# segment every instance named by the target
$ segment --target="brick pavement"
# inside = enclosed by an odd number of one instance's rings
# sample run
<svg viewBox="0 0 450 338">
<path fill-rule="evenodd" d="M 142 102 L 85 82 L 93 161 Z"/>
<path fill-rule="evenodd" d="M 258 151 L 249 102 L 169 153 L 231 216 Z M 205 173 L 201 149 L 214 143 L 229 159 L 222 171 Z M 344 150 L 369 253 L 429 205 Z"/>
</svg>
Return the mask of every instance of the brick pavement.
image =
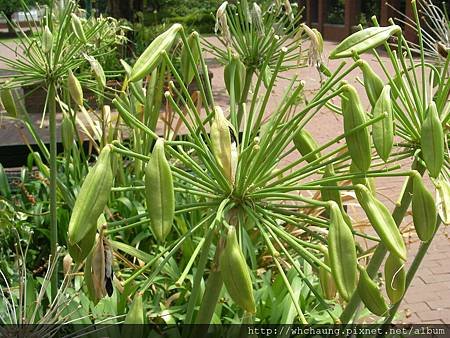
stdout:
<svg viewBox="0 0 450 338">
<path fill-rule="evenodd" d="M 401 321 L 407 323 L 420 323 L 435 324 L 450 323 L 450 228 L 445 226 L 441 226 L 423 261 L 409 289 L 401 308 L 400 313 L 403 317 Z M 419 245 L 417 241 L 409 247 L 411 257 L 415 254 Z"/>
</svg>

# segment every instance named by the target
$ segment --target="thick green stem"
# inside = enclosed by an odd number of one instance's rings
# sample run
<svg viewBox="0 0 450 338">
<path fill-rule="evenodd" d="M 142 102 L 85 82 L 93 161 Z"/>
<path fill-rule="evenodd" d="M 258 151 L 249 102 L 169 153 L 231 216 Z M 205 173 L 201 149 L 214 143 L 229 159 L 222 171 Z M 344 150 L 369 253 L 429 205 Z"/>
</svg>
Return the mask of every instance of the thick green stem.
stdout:
<svg viewBox="0 0 450 338">
<path fill-rule="evenodd" d="M 200 293 L 201 287 L 200 285 L 206 265 L 208 260 L 208 256 L 211 244 L 215 233 L 214 228 L 208 228 L 205 241 L 202 251 L 197 267 L 197 270 L 194 277 L 193 285 L 191 295 L 188 303 L 186 316 L 185 321 L 187 324 L 191 324 L 193 320 L 194 313 L 194 309 L 198 299 Z"/>
<path fill-rule="evenodd" d="M 217 304 L 219 299 L 223 284 L 223 280 L 220 271 L 216 270 L 211 272 L 207 281 L 204 294 L 201 305 L 197 314 L 195 324 L 210 324 L 212 318 Z"/>
<path fill-rule="evenodd" d="M 243 116 L 244 111 L 244 107 L 246 103 L 251 84 L 254 71 L 254 69 L 252 68 L 248 68 L 246 72 L 244 85 L 242 93 L 238 103 L 239 103 L 238 114 L 238 125 L 240 126 Z"/>
<path fill-rule="evenodd" d="M 58 235 L 57 220 L 57 203 L 56 199 L 57 189 L 57 160 L 56 123 L 56 87 L 53 81 L 49 83 L 48 90 L 48 103 L 50 126 L 50 180 L 50 237 L 51 253 L 53 257 L 56 257 Z M 56 267 L 51 278 L 51 290 L 52 300 L 56 297 L 58 286 L 58 270 Z"/>
<path fill-rule="evenodd" d="M 407 273 L 406 278 L 406 284 L 405 291 L 403 295 L 401 300 L 398 302 L 390 309 L 388 318 L 386 316 L 384 323 L 390 323 L 393 319 L 401 303 L 404 298 L 411 283 L 414 277 L 434 238 L 441 223 L 441 219 L 438 217 L 436 224 L 436 229 L 434 234 L 432 238 L 427 242 L 421 243 L 420 247 Z"/>
<path fill-rule="evenodd" d="M 412 196 L 412 178 L 408 178 L 407 184 L 404 190 L 399 204 L 395 208 L 392 215 L 398 227 L 403 219 L 410 204 Z M 380 242 L 377 247 L 367 267 L 367 271 L 370 277 L 374 278 L 382 263 L 387 251 L 386 247 Z M 361 301 L 361 299 L 356 291 L 354 293 L 340 317 L 340 321 L 343 323 L 347 323 L 351 320 Z M 415 169 L 422 175 L 424 174 L 425 168 L 416 162 L 414 162 L 411 169 Z"/>
</svg>

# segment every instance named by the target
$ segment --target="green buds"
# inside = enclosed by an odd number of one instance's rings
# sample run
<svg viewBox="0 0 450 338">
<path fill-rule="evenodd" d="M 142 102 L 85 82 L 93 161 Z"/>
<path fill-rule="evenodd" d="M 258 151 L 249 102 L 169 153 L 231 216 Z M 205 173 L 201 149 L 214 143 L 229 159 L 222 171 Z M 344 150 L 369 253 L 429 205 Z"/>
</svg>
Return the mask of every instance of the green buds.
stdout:
<svg viewBox="0 0 450 338">
<path fill-rule="evenodd" d="M 81 262 L 91 251 L 95 236 L 97 225 L 97 220 L 102 213 L 107 203 L 113 182 L 113 175 L 111 165 L 111 146 L 108 145 L 103 148 L 95 165 L 89 172 L 82 185 L 74 205 L 68 227 L 68 235 L 69 251 L 71 255 L 77 263 Z"/>
<path fill-rule="evenodd" d="M 371 146 L 368 128 L 364 128 L 345 136 L 349 152 L 353 162 L 362 172 L 366 172 L 370 168 L 371 162 Z M 365 123 L 366 121 L 366 116 L 356 90 L 352 85 L 343 85 L 342 111 L 344 120 L 344 132 L 347 133 L 351 130 Z"/>
<path fill-rule="evenodd" d="M 64 150 L 64 151 L 69 152 L 72 148 L 74 137 L 74 129 L 71 121 L 68 115 L 64 114 L 61 124 L 61 138 Z"/>
<path fill-rule="evenodd" d="M 360 277 L 357 289 L 360 296 L 364 304 L 370 311 L 376 315 L 381 316 L 385 316 L 388 311 L 388 307 L 382 294 L 376 283 L 371 279 L 366 270 L 362 267 L 358 265 L 358 268 L 360 272 Z"/>
<path fill-rule="evenodd" d="M 384 270 L 385 284 L 387 294 L 392 304 L 395 304 L 401 300 L 405 291 L 406 285 L 406 273 L 403 260 L 402 262 L 396 255 L 390 254 L 385 262 Z"/>
<path fill-rule="evenodd" d="M 163 242 L 171 230 L 175 211 L 175 201 L 173 180 L 170 166 L 165 156 L 164 147 L 164 140 L 159 138 L 156 142 L 150 159 L 145 168 L 145 187 L 147 208 L 151 221 L 150 225 L 153 232 L 158 241 Z"/>
<path fill-rule="evenodd" d="M 383 27 L 370 27 L 357 32 L 351 35 L 342 41 L 330 54 L 329 58 L 332 59 L 351 57 L 355 54 L 360 54 L 377 47 L 386 41 L 390 37 L 401 32 L 401 28 L 395 24 L 391 26 Z"/>
<path fill-rule="evenodd" d="M 83 27 L 83 26 L 80 19 L 76 14 L 72 13 L 71 14 L 71 20 L 72 30 L 74 34 L 80 42 L 86 43 L 87 41 Z"/>
<path fill-rule="evenodd" d="M 326 299 L 334 299 L 336 295 L 336 285 L 333 278 L 332 274 L 327 271 L 324 267 L 320 266 L 319 269 L 319 280 L 323 294 Z M 324 263 L 328 265 L 330 265 L 329 255 L 326 251 L 324 254 Z"/>
<path fill-rule="evenodd" d="M 53 36 L 48 26 L 46 25 L 42 34 L 42 42 L 41 40 L 42 45 L 42 49 L 45 54 L 49 53 L 51 51 L 53 44 Z"/>
<path fill-rule="evenodd" d="M 428 242 L 433 236 L 435 230 L 437 217 L 437 212 L 433 197 L 431 193 L 426 188 L 421 177 L 417 172 L 413 176 L 413 186 L 412 203 L 413 221 L 417 234 L 421 241 Z"/>
<path fill-rule="evenodd" d="M 444 138 L 443 129 L 435 103 L 431 102 L 426 112 L 426 116 L 423 122 L 421 130 L 421 144 L 423 159 L 425 162 L 430 176 L 436 179 L 440 172 L 444 162 Z"/>
<path fill-rule="evenodd" d="M 15 102 L 15 98 L 13 92 L 14 89 L 7 88 L 4 88 L 0 89 L 0 96 L 1 102 L 8 115 L 12 117 L 18 117 L 18 112 L 17 107 Z"/>
<path fill-rule="evenodd" d="M 212 146 L 212 151 L 215 158 L 220 168 L 227 179 L 232 183 L 232 174 L 231 151 L 231 138 L 230 134 L 229 123 L 225 117 L 224 117 L 222 109 L 218 106 L 214 108 L 215 110 L 215 116 L 212 122 L 211 127 L 210 134 Z"/>
<path fill-rule="evenodd" d="M 238 100 L 240 100 L 242 94 L 245 78 L 245 67 L 237 54 L 233 54 L 228 64 L 224 68 L 224 79 L 227 91 L 231 95 L 233 90 L 234 97 Z"/>
<path fill-rule="evenodd" d="M 142 294 L 138 292 L 137 292 L 126 316 L 124 322 L 124 324 L 144 324 L 144 316 L 143 305 Z"/>
<path fill-rule="evenodd" d="M 384 86 L 383 82 L 377 74 L 373 70 L 367 62 L 363 60 L 359 60 L 358 62 L 363 74 L 364 83 L 364 87 L 366 91 L 369 101 L 372 107 L 374 107 L 380 96 Z"/>
<path fill-rule="evenodd" d="M 80 83 L 71 70 L 69 70 L 67 81 L 67 87 L 68 85 L 69 92 L 73 100 L 76 104 L 80 106 L 83 105 L 83 91 Z"/>
<path fill-rule="evenodd" d="M 354 239 L 352 232 L 343 217 L 339 206 L 334 202 L 330 202 L 330 224 L 328 236 L 328 252 L 332 274 L 338 290 L 342 298 L 347 301 L 349 300 L 357 285 L 357 258 Z"/>
<path fill-rule="evenodd" d="M 225 247 L 220 256 L 219 263 L 224 284 L 233 301 L 249 313 L 255 313 L 256 311 L 255 300 L 254 300 L 252 283 L 248 267 L 237 240 L 236 231 L 235 227 L 230 227 L 228 230 Z"/>
<path fill-rule="evenodd" d="M 377 200 L 367 187 L 358 183 L 355 187 L 355 192 L 359 203 L 365 212 L 370 222 L 384 244 L 391 253 L 397 255 L 401 260 L 405 261 L 407 257 L 406 247 L 401 234 L 391 214 L 384 204 Z"/>
<path fill-rule="evenodd" d="M 173 25 L 166 31 L 154 39 L 147 48 L 141 55 L 136 62 L 132 68 L 129 81 L 132 82 L 138 81 L 142 79 L 154 69 L 158 63 L 161 55 L 163 51 L 168 51 L 176 40 L 179 32 L 183 29 L 182 25 L 177 23 Z"/>
<path fill-rule="evenodd" d="M 106 86 L 106 77 L 103 68 L 99 62 L 98 61 L 98 60 L 91 56 L 85 55 L 85 57 L 90 64 L 92 73 L 94 74 L 99 89 L 104 89 Z"/>
<path fill-rule="evenodd" d="M 304 158 L 307 162 L 311 162 L 321 157 L 320 151 L 307 157 L 307 155 L 314 151 L 319 147 L 317 143 L 312 136 L 306 129 L 302 128 L 302 129 L 298 131 L 295 135 L 293 139 L 294 144 L 297 150 Z"/>
<path fill-rule="evenodd" d="M 373 117 L 384 116 L 382 119 L 374 123 L 372 127 L 372 136 L 374 145 L 377 152 L 382 160 L 387 161 L 392 150 L 394 138 L 393 123 L 393 116 L 392 101 L 390 95 L 390 86 L 386 85 L 383 89 L 373 109 Z"/>
<path fill-rule="evenodd" d="M 181 75 L 183 80 L 185 84 L 190 84 L 195 76 L 194 70 L 198 63 L 200 58 L 200 51 L 197 44 L 198 40 L 198 36 L 199 36 L 197 32 L 192 32 L 187 39 L 188 45 L 183 45 L 181 53 Z M 192 64 L 189 55 L 189 51 L 190 51 L 194 60 L 194 64 Z"/>
</svg>

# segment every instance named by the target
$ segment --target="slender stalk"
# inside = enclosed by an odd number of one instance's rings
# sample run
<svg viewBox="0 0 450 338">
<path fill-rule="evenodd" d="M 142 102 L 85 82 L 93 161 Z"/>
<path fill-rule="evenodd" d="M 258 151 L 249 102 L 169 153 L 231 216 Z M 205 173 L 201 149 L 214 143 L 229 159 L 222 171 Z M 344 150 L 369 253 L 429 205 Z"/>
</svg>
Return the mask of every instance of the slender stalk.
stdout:
<svg viewBox="0 0 450 338">
<path fill-rule="evenodd" d="M 56 257 L 57 251 L 58 232 L 57 223 L 57 203 L 56 199 L 57 189 L 57 160 L 56 123 L 56 84 L 50 80 L 48 88 L 48 103 L 50 126 L 50 180 L 50 237 L 51 253 L 53 257 Z M 51 293 L 52 299 L 55 299 L 58 287 L 58 270 L 56 266 L 51 277 Z M 56 260 L 54 264 L 57 264 Z"/>
<path fill-rule="evenodd" d="M 207 231 L 204 246 L 197 266 L 197 270 L 194 277 L 193 285 L 190 298 L 187 307 L 186 315 L 185 319 L 185 323 L 189 324 L 192 323 L 194 314 L 194 309 L 198 299 L 201 289 L 201 282 L 208 259 L 209 252 L 215 232 L 214 227 L 210 227 Z"/>
<path fill-rule="evenodd" d="M 238 124 L 239 128 L 241 123 L 244 111 L 244 107 L 246 103 L 251 84 L 254 71 L 254 69 L 252 68 L 247 68 L 245 76 L 245 80 L 242 95 L 240 99 L 239 97 L 238 120 Z"/>
<path fill-rule="evenodd" d="M 220 296 L 223 285 L 223 279 L 220 270 L 218 261 L 220 256 L 223 249 L 223 244 L 220 239 L 216 249 L 214 261 L 212 262 L 210 274 L 206 283 L 205 290 L 199 310 L 196 317 L 195 324 L 210 324 L 213 315 Z M 202 336 L 204 335 L 195 334 L 190 336 L 194 337 Z M 194 329 L 194 333 L 198 330 Z"/>
<path fill-rule="evenodd" d="M 398 227 L 403 219 L 410 204 L 412 197 L 412 193 L 413 183 L 412 178 L 408 178 L 406 186 L 404 190 L 399 204 L 395 208 L 392 215 Z M 373 278 L 379 269 L 387 252 L 386 248 L 380 241 L 367 267 L 368 275 Z M 340 321 L 343 323 L 347 323 L 351 320 L 361 301 L 361 300 L 357 292 L 354 292 L 349 302 L 340 317 Z M 412 165 L 412 169 L 416 169 L 422 176 L 426 169 L 416 161 Z"/>
</svg>

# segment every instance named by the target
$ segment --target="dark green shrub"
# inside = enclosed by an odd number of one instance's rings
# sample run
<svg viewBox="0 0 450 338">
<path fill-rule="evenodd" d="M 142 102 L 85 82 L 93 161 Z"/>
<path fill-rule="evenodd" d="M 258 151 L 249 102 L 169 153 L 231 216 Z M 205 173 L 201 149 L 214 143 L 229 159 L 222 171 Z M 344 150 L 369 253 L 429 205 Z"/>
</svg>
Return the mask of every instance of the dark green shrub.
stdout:
<svg viewBox="0 0 450 338">
<path fill-rule="evenodd" d="M 193 13 L 186 16 L 181 16 L 170 18 L 165 22 L 172 23 L 176 23 L 176 22 L 180 23 L 189 31 L 195 30 L 202 34 L 209 33 L 213 33 L 214 29 L 215 21 L 214 15 L 210 12 L 198 11 L 200 12 Z"/>
</svg>

